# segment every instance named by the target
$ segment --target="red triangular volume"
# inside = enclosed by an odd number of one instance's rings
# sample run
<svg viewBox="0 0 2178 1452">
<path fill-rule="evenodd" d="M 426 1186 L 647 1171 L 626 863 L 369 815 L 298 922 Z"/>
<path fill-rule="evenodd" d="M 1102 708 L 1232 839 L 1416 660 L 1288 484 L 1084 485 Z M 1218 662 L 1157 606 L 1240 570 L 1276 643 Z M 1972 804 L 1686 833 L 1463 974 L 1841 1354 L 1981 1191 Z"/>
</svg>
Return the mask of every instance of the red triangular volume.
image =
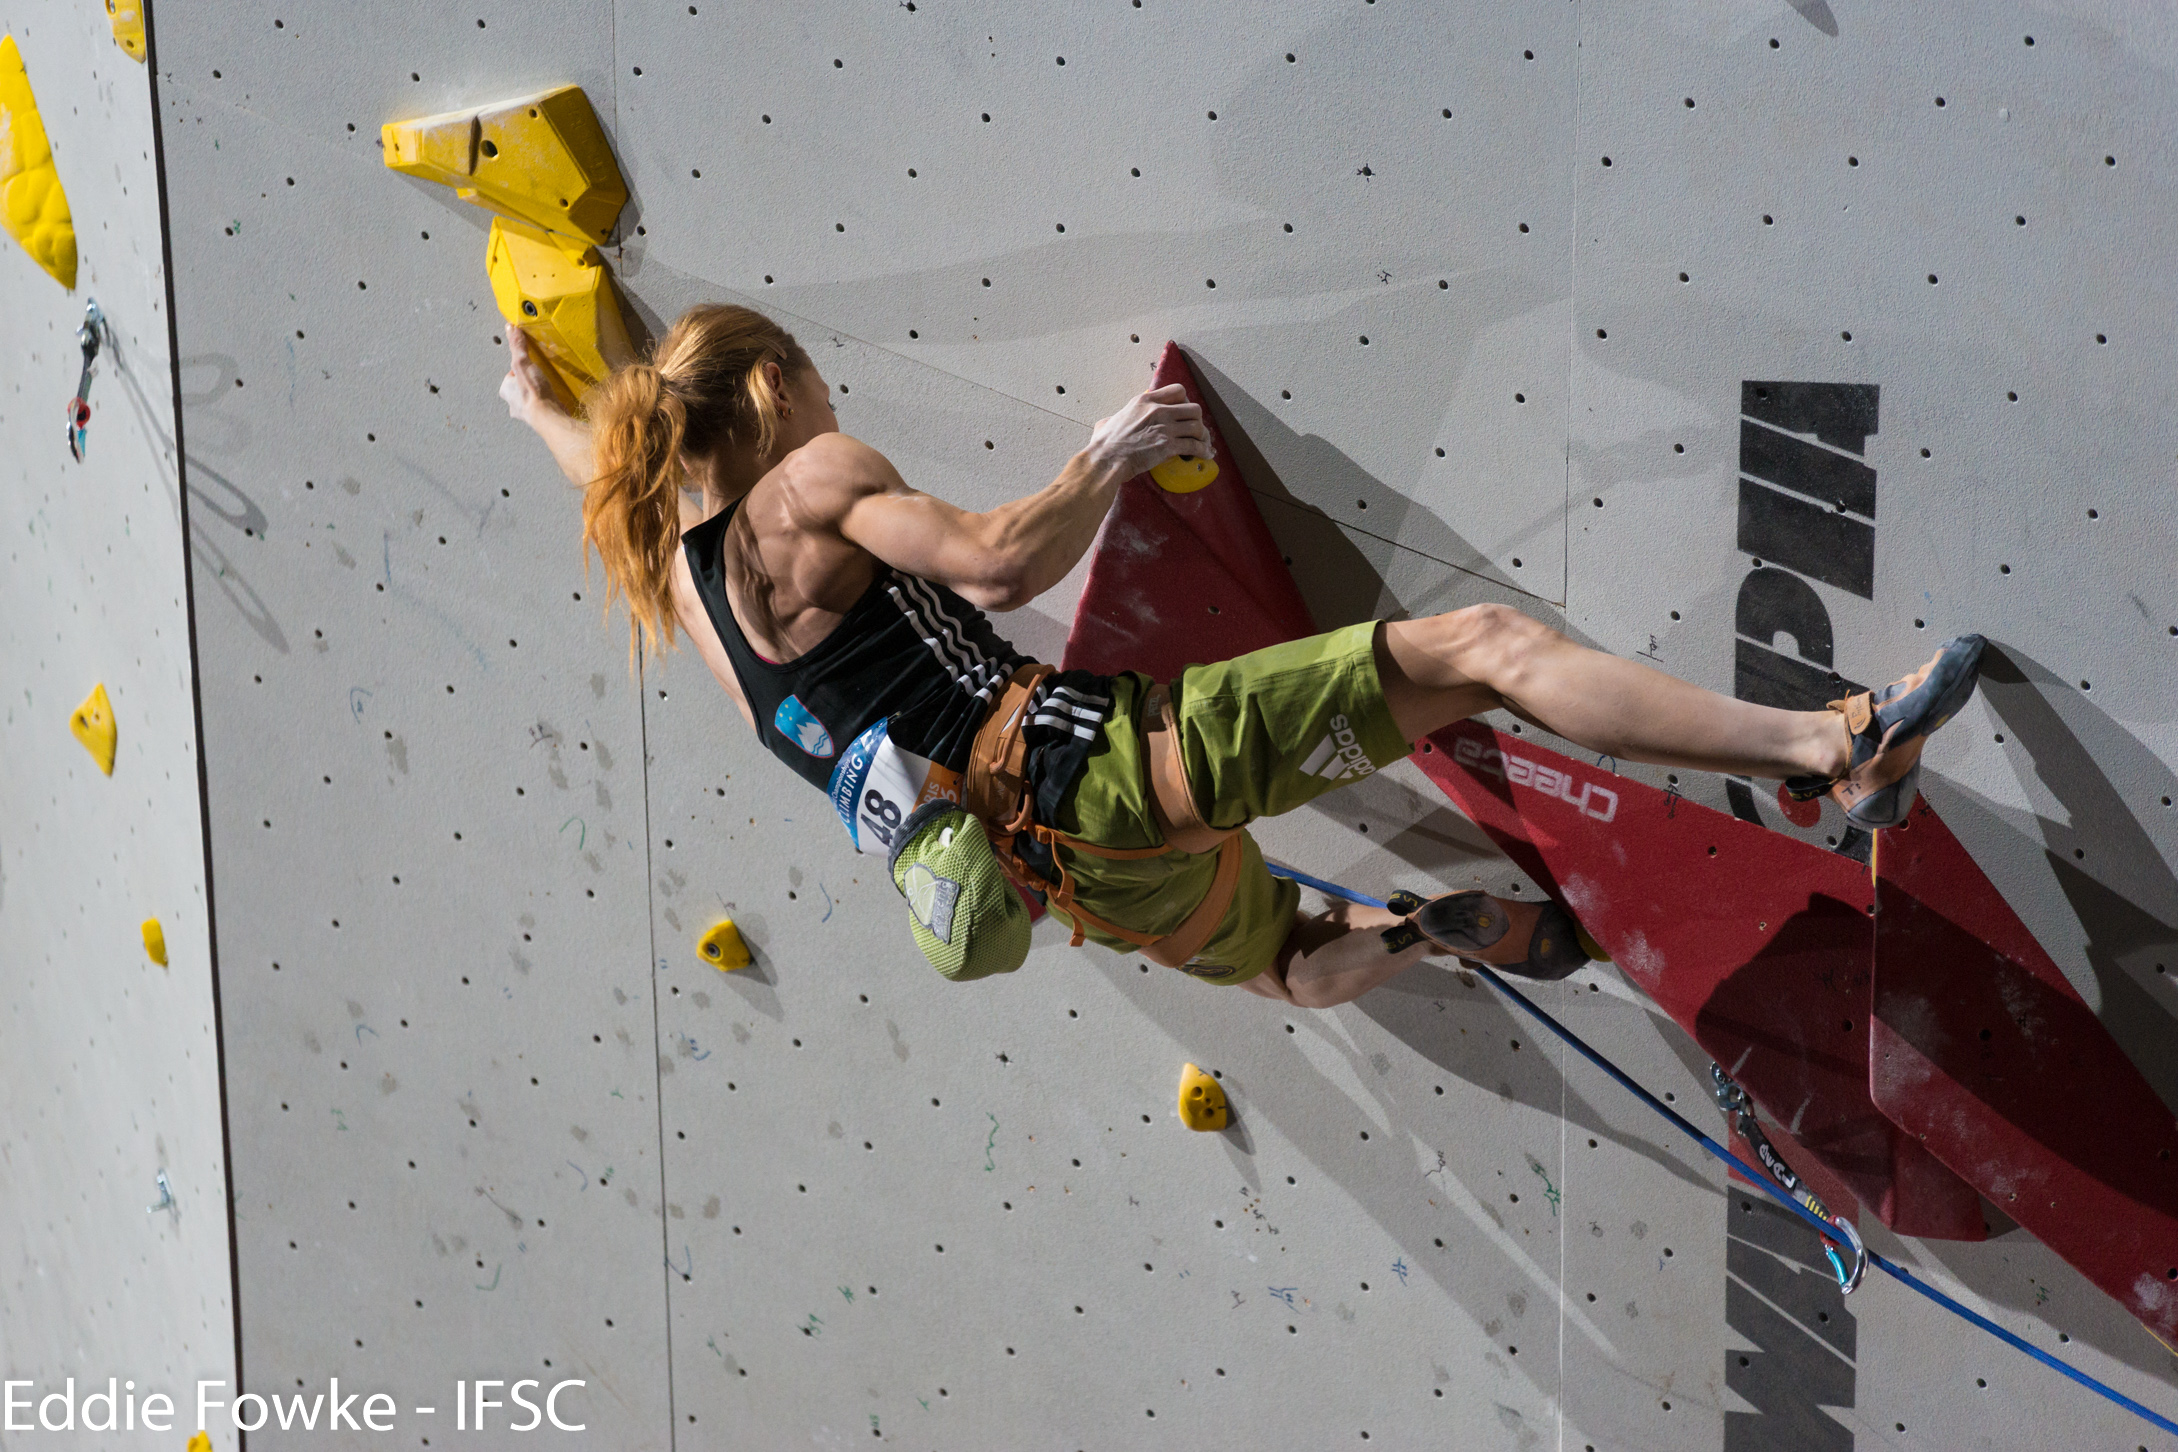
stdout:
<svg viewBox="0 0 2178 1452">
<path fill-rule="evenodd" d="M 2178 1340 L 2178 1128 L 2170 1111 L 1924 798 L 1902 826 L 1883 833 L 1876 861 L 1879 880 L 1869 1092 L 1881 1110 L 2165 1341 Z"/>
<path fill-rule="evenodd" d="M 1470 721 L 1458 723 L 1423 742 L 1413 760 L 1547 892 L 1571 908 L 1620 968 L 1747 1089 L 1780 1135 L 1780 1147 L 1839 1214 L 1855 1214 L 1842 1189 L 1900 1234 L 1977 1241 L 1986 1235 L 1978 1194 L 1875 1108 L 1867 1088 L 1874 888 L 1861 864 Z"/>
<path fill-rule="evenodd" d="M 1209 486 L 1187 495 L 1167 493 L 1144 474 L 1125 482 L 1099 536 L 1063 656 L 1063 666 L 1107 673 L 1133 669 L 1167 681 L 1189 663 L 1217 661 L 1316 632 L 1311 616 L 1217 426 L 1205 411 L 1220 473 Z M 1152 375 L 1152 388 L 1178 383 L 1191 401 L 1204 402 L 1178 344 L 1167 342 Z"/>
</svg>

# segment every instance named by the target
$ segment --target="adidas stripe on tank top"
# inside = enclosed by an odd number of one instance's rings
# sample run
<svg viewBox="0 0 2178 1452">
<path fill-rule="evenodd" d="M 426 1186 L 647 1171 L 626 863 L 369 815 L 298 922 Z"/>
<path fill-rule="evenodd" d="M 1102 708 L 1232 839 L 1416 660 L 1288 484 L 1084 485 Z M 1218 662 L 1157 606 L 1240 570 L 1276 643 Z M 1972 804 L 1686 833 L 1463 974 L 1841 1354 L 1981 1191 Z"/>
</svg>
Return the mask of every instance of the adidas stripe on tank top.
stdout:
<svg viewBox="0 0 2178 1452">
<path fill-rule="evenodd" d="M 870 586 L 822 642 L 789 662 L 768 661 L 753 649 L 735 617 L 725 590 L 723 539 L 735 505 L 683 534 L 683 545 L 696 587 L 736 674 L 765 747 L 830 798 L 857 851 L 884 856 L 900 823 L 919 805 L 940 796 L 956 800 L 976 734 L 1008 678 L 1027 660 L 994 630 L 983 612 L 943 585 L 878 564 Z M 1078 776 L 1112 708 L 1110 681 L 1072 670 L 1048 677 L 1030 705 L 1028 776 L 1038 817 L 1046 816 Z"/>
</svg>

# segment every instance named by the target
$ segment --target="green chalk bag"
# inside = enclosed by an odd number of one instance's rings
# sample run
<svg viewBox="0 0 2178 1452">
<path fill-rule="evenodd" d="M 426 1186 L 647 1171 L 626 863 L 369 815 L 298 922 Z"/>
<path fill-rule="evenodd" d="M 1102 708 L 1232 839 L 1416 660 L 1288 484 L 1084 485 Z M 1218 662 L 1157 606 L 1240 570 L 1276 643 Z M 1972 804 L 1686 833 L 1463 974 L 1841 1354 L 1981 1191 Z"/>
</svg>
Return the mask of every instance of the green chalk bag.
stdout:
<svg viewBox="0 0 2178 1452">
<path fill-rule="evenodd" d="M 953 802 L 938 798 L 915 810 L 898 829 L 887 862 L 893 881 L 908 903 L 911 933 L 918 948 L 943 977 L 957 982 L 1016 971 L 1025 960 L 1030 940 L 1030 918 L 1026 904 L 1001 870 L 982 822 Z"/>
</svg>

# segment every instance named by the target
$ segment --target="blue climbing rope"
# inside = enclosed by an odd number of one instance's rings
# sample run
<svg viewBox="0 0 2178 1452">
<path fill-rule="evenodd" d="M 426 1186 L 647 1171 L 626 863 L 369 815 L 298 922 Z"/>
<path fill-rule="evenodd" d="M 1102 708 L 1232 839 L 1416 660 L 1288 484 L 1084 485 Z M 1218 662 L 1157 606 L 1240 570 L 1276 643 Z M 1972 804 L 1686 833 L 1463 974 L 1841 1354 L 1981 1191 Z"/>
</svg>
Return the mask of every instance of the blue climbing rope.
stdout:
<svg viewBox="0 0 2178 1452">
<path fill-rule="evenodd" d="M 1816 1217 L 1765 1174 L 1697 1128 L 1505 980 L 1488 965 L 1464 959 L 1462 963 L 1597 1067 L 1714 1156 L 1740 1171 L 1743 1176 L 1814 1229 L 1827 1249 L 1840 1240 L 1837 1230 Z M 1912 1274 L 1909 1270 L 1870 1249 L 1867 1261 L 1918 1293 L 2161 1430 L 2178 1435 L 2178 1424 L 2034 1345 Z M 1386 902 L 1274 862 L 1267 864 L 1271 872 L 1338 899 L 1383 909 Z"/>
</svg>

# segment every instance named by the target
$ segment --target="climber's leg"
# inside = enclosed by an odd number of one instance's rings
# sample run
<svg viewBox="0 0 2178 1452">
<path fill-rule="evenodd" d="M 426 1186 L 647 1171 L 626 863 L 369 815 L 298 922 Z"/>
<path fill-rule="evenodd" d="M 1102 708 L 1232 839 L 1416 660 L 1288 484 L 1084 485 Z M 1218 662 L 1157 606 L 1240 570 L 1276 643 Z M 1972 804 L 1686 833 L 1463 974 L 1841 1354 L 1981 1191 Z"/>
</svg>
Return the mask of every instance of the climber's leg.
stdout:
<svg viewBox="0 0 2178 1452">
<path fill-rule="evenodd" d="M 1787 711 L 1726 697 L 1687 683 L 1643 663 L 1588 649 L 1511 607 L 1490 604 L 1417 620 L 1386 622 L 1377 636 L 1376 655 L 1385 698 L 1403 736 L 1415 741 L 1457 720 L 1500 707 L 1585 747 L 1623 760 L 1773 778 L 1843 775 L 1848 767 L 1848 737 L 1836 713 Z"/>
<path fill-rule="evenodd" d="M 1529 902 L 1492 897 L 1478 890 L 1465 890 L 1430 899 L 1401 891 L 1384 910 L 1341 902 L 1316 917 L 1297 915 L 1276 958 L 1258 977 L 1243 981 L 1252 991 L 1305 1007 L 1328 1007 L 1347 1002 L 1394 977 L 1427 956 L 1453 956 L 1487 963 L 1516 976 L 1542 981 L 1558 980 L 1592 961 L 1577 924 L 1563 906 L 1553 901 Z"/>
<path fill-rule="evenodd" d="M 1399 975 L 1436 951 L 1427 941 L 1389 952 L 1382 934 L 1403 920 L 1387 910 L 1340 902 L 1316 916 L 1296 915 L 1284 946 L 1270 967 L 1240 984 L 1250 991 L 1304 1008 L 1326 1008 L 1346 1003 Z"/>
</svg>

